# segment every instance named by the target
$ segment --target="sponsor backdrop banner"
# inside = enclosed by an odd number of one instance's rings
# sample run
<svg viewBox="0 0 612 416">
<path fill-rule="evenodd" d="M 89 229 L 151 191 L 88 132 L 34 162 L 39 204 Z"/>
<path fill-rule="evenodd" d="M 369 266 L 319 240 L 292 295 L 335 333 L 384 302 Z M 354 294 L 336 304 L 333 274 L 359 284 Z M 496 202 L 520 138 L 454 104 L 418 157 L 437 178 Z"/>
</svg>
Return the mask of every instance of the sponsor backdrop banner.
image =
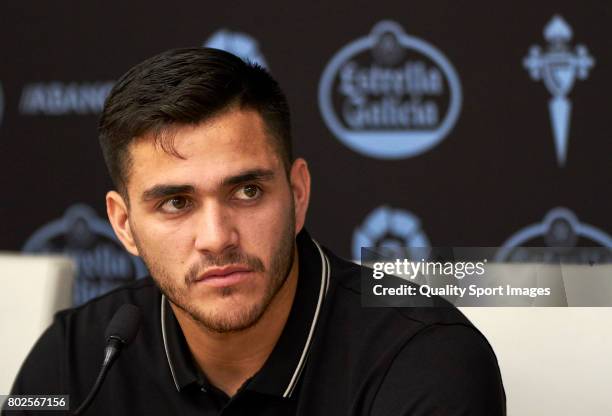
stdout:
<svg viewBox="0 0 612 416">
<path fill-rule="evenodd" d="M 97 121 L 104 100 L 116 79 L 134 64 L 168 48 L 203 45 L 224 49 L 265 66 L 280 81 L 292 105 L 295 152 L 309 161 L 313 179 L 313 191 L 307 226 L 317 239 L 346 258 L 360 259 L 361 247 L 500 247 L 492 258 L 501 262 L 526 261 L 530 253 L 516 248 L 531 246 L 559 248 L 561 256 L 569 248 L 612 247 L 612 143 L 609 124 L 612 89 L 612 4 L 606 1 L 474 2 L 439 1 L 427 2 L 385 1 L 376 3 L 347 1 L 329 3 L 241 2 L 227 6 L 221 3 L 193 2 L 167 7 L 130 3 L 66 3 L 61 6 L 42 2 L 0 4 L 3 63 L 0 67 L 0 176 L 2 182 L 0 250 L 65 253 L 77 259 L 78 269 L 75 303 L 80 303 L 115 286 L 147 274 L 143 263 L 123 251 L 106 218 L 104 196 L 111 186 L 97 142 Z M 590 257 L 572 255 L 574 263 Z"/>
</svg>

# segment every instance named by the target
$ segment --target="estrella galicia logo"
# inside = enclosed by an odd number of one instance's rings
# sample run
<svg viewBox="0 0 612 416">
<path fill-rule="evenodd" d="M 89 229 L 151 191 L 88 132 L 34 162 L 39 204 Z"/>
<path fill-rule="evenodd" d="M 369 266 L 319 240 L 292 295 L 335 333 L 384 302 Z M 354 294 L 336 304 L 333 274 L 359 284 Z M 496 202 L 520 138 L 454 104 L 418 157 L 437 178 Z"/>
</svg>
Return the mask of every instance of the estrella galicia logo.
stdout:
<svg viewBox="0 0 612 416">
<path fill-rule="evenodd" d="M 556 262 L 560 259 L 578 264 L 608 263 L 612 262 L 612 236 L 594 226 L 581 222 L 573 212 L 563 207 L 557 207 L 548 212 L 542 221 L 528 226 L 517 232 L 504 242 L 496 254 L 495 260 L 499 262 L 518 262 L 533 261 Z M 552 249 L 542 250 L 540 254 L 547 258 L 533 258 L 539 255 L 535 247 L 550 247 Z M 524 246 L 531 246 L 523 250 Z"/>
<path fill-rule="evenodd" d="M 355 40 L 338 51 L 325 68 L 320 81 L 318 95 L 320 110 L 327 126 L 340 141 L 353 150 L 367 156 L 384 159 L 399 159 L 418 155 L 432 148 L 445 138 L 457 121 L 462 103 L 462 94 L 460 82 L 456 72 L 449 60 L 436 48 L 423 40 L 406 34 L 400 25 L 391 21 L 383 21 L 376 24 L 369 35 Z"/>
<path fill-rule="evenodd" d="M 353 259 L 357 260 L 361 259 L 362 253 L 361 248 L 376 248 L 375 252 L 382 255 L 386 258 L 412 258 L 414 253 L 405 253 L 408 248 L 430 248 L 430 242 L 422 229 L 420 220 L 417 216 L 408 211 L 400 209 L 394 209 L 387 206 L 380 206 L 367 215 L 363 223 L 355 229 L 352 242 L 352 249 Z M 423 254 L 423 249 L 418 252 Z"/>
<path fill-rule="evenodd" d="M 124 250 L 108 222 L 99 218 L 93 209 L 83 204 L 77 204 L 68 208 L 62 218 L 53 221 L 41 227 L 30 237 L 23 247 L 23 251 L 34 253 L 58 253 L 65 254 L 73 258 L 77 265 L 77 272 L 73 293 L 73 301 L 75 306 L 106 292 L 115 287 L 146 275 L 147 269 L 139 258 L 133 256 Z"/>
<path fill-rule="evenodd" d="M 566 161 L 571 111 L 571 102 L 567 97 L 571 90 L 576 79 L 584 80 L 588 77 L 589 71 L 593 66 L 595 61 L 588 53 L 586 46 L 582 45 L 577 45 L 573 53 L 570 49 L 568 43 L 572 38 L 573 34 L 571 28 L 561 16 L 555 15 L 544 29 L 544 37 L 549 43 L 546 51 L 542 51 L 541 47 L 535 44 L 531 47 L 528 55 L 523 62 L 524 66 L 529 72 L 532 79 L 536 81 L 543 80 L 544 84 L 552 96 L 548 103 L 550 119 L 552 126 L 556 150 L 557 161 L 560 166 L 564 166 Z"/>
<path fill-rule="evenodd" d="M 251 36 L 244 33 L 231 31 L 227 29 L 220 29 L 213 34 L 204 42 L 204 46 L 224 50 L 233 54 L 247 61 L 256 63 L 265 68 L 268 68 L 267 62 L 260 50 L 258 41 Z"/>
</svg>

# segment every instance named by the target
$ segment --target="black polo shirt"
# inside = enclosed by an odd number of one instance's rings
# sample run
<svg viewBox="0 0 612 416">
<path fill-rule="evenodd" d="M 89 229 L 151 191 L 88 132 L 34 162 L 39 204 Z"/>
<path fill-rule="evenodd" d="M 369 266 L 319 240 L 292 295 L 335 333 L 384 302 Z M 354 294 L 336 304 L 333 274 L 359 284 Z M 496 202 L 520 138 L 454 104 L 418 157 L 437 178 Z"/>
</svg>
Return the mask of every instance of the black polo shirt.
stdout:
<svg viewBox="0 0 612 416">
<path fill-rule="evenodd" d="M 492 349 L 480 332 L 455 308 L 366 308 L 361 306 L 360 283 L 360 266 L 343 260 L 321 247 L 304 230 L 298 236 L 299 273 L 296 296 L 286 325 L 273 351 L 261 369 L 244 383 L 235 395 L 230 397 L 210 383 L 194 361 L 179 325 L 167 301 L 149 277 L 106 294 L 79 307 L 59 312 L 50 328 L 41 336 L 24 363 L 13 387 L 12 394 L 70 394 L 71 409 L 76 408 L 88 393 L 99 371 L 105 343 L 103 332 L 115 312 L 124 302 L 138 305 L 143 313 L 143 323 L 133 343 L 126 348 L 111 369 L 101 389 L 86 415 L 377 415 L 482 415 L 493 416 L 505 414 L 505 397 L 498 365 Z"/>
</svg>

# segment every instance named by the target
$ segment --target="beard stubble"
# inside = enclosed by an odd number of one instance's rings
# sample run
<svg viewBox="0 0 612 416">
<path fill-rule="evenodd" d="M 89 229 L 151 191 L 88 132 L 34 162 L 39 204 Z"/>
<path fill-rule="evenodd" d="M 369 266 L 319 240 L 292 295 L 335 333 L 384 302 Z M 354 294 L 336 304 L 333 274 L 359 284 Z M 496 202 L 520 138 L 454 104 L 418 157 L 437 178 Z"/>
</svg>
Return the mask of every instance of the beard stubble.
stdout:
<svg viewBox="0 0 612 416">
<path fill-rule="evenodd" d="M 149 257 L 134 234 L 134 240 L 141 256 L 159 289 L 170 301 L 189 315 L 193 321 L 206 330 L 218 333 L 226 333 L 243 331 L 255 325 L 261 318 L 285 283 L 293 264 L 295 253 L 295 220 L 293 200 L 291 198 L 291 209 L 284 228 L 270 262 L 270 269 L 266 272 L 263 262 L 257 257 L 236 249 L 219 255 L 204 254 L 198 263 L 191 266 L 185 274 L 182 287 L 178 285 L 168 271 L 155 259 Z M 210 267 L 222 267 L 228 265 L 245 265 L 255 272 L 263 273 L 266 279 L 264 292 L 262 296 L 250 305 L 240 305 L 232 310 L 209 310 L 200 304 L 203 300 L 198 302 L 189 299 L 188 292 L 196 282 L 197 277 Z M 228 298 L 234 295 L 239 289 L 234 287 L 224 287 L 215 289 L 215 295 L 221 298 Z"/>
</svg>

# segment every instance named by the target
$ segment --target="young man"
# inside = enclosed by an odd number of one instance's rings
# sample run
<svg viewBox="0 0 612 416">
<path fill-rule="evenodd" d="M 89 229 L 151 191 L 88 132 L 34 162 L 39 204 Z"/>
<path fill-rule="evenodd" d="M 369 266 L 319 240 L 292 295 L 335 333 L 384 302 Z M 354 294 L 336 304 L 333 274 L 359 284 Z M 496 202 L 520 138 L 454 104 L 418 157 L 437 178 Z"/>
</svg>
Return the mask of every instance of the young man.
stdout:
<svg viewBox="0 0 612 416">
<path fill-rule="evenodd" d="M 30 353 L 15 383 L 13 394 L 42 393 L 70 394 L 72 409 L 85 398 L 96 377 L 105 343 L 104 330 L 116 310 L 125 302 L 139 306 L 144 320 L 136 337 L 117 360 L 87 414 L 272 415 L 504 415 L 505 397 L 495 356 L 484 337 L 455 308 L 361 308 L 360 267 L 336 257 L 313 240 L 303 228 L 310 195 L 310 175 L 305 160 L 292 158 L 288 103 L 276 82 L 261 68 L 220 50 L 201 48 L 170 50 L 135 66 L 119 80 L 107 100 L 100 123 L 100 142 L 116 191 L 108 192 L 106 202 L 110 222 L 126 249 L 144 260 L 152 276 L 114 291 L 77 308 L 61 312 Z"/>
</svg>

